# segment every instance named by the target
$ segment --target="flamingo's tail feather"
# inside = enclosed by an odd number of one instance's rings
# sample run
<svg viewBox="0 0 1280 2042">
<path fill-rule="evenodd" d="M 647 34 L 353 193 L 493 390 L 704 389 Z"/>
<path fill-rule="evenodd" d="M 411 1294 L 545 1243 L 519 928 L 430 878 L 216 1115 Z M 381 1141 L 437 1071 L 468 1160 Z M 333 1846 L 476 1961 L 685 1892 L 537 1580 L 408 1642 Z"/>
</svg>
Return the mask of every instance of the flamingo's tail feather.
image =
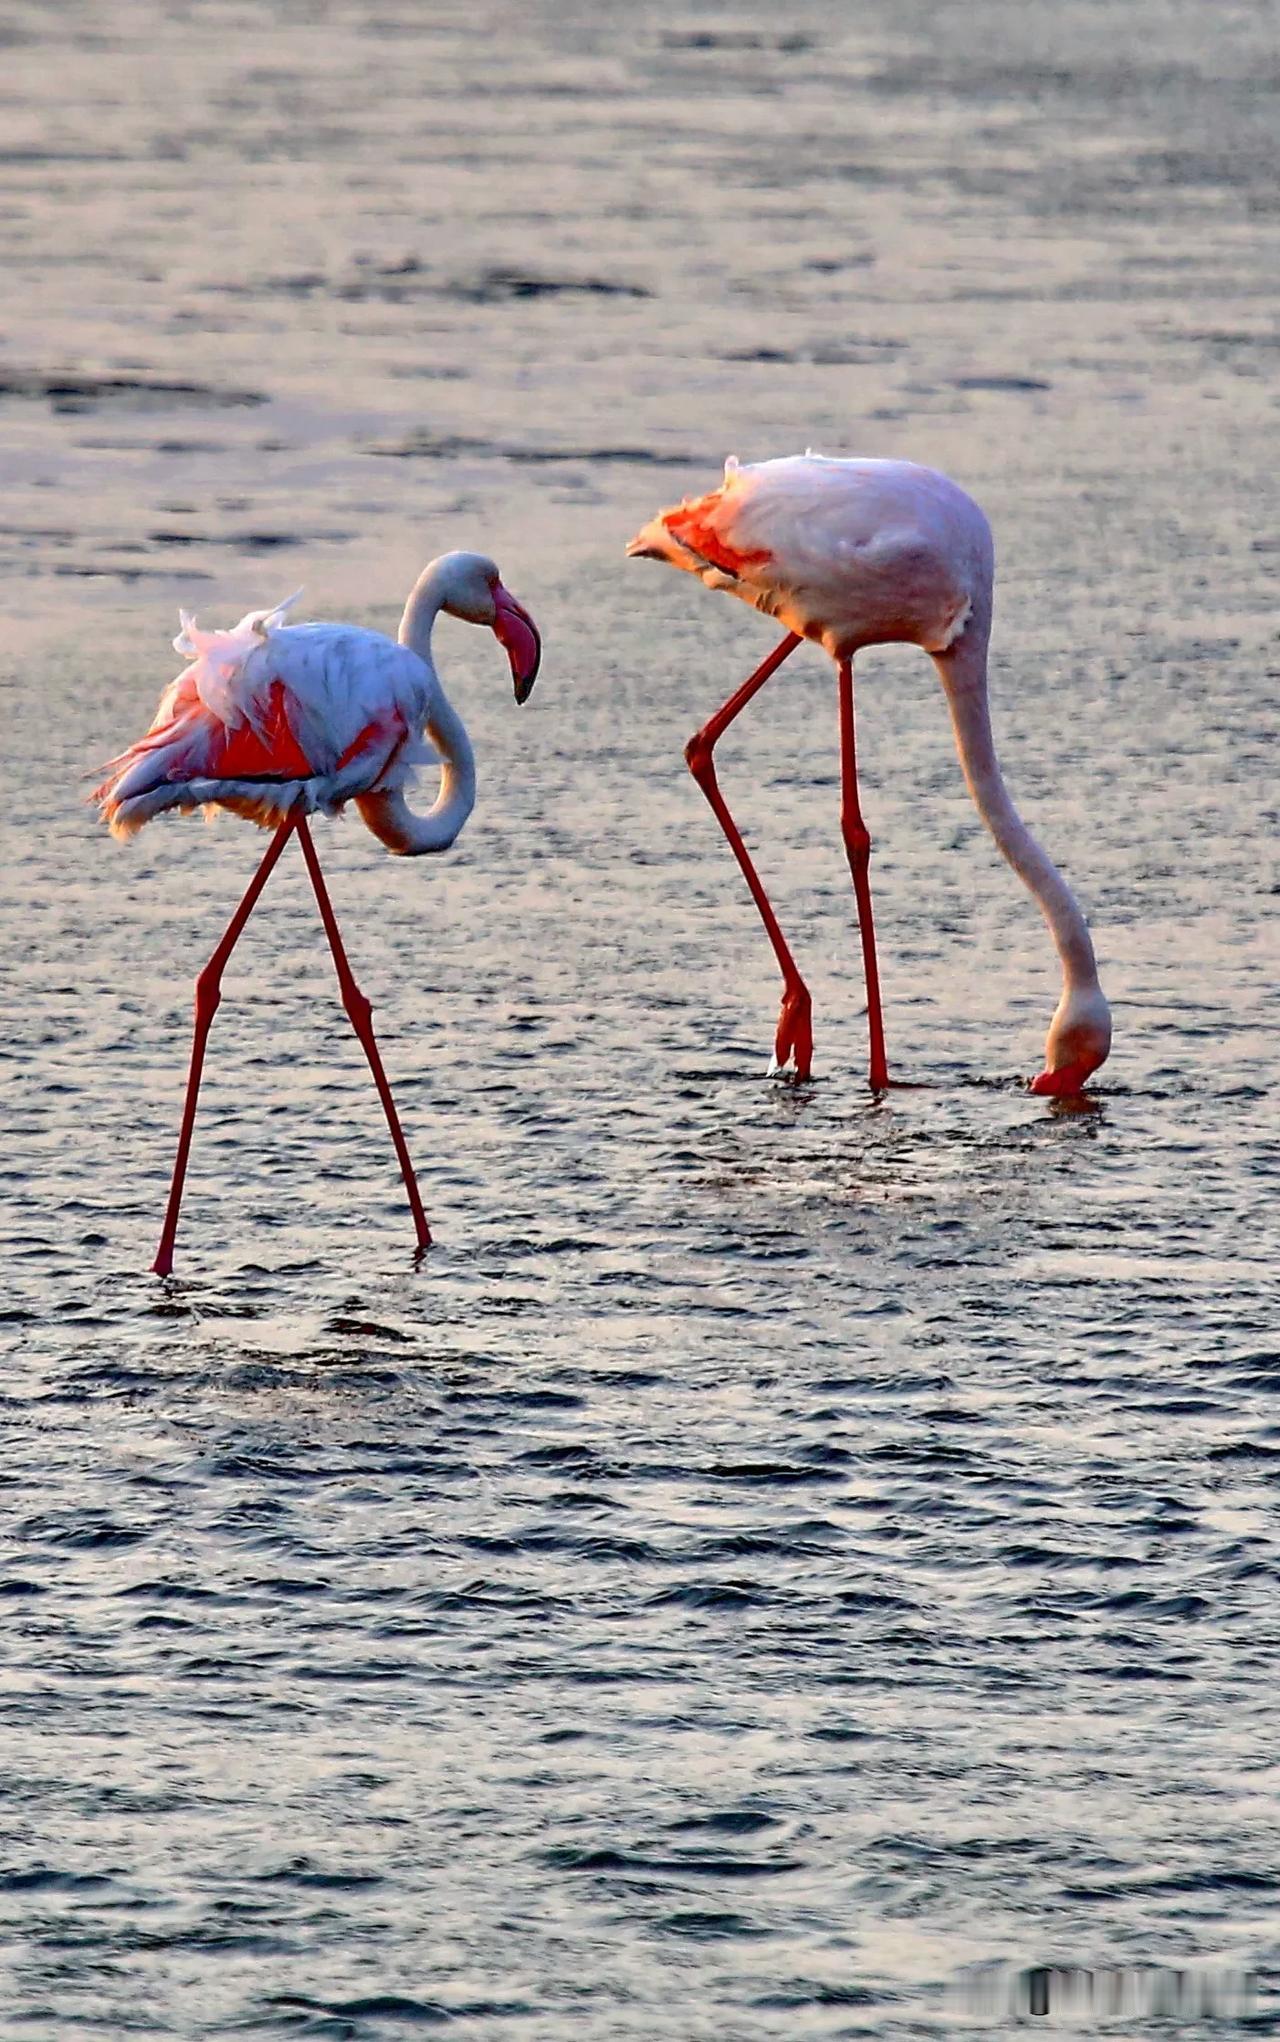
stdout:
<svg viewBox="0 0 1280 2042">
<path fill-rule="evenodd" d="M 199 779 L 153 786 L 121 799 L 111 796 L 102 803 L 101 813 L 113 837 L 122 841 L 134 836 L 154 816 L 169 811 L 188 813 L 205 806 L 211 815 L 217 807 L 226 808 L 263 828 L 275 828 L 290 812 L 300 807 L 307 814 L 323 809 L 326 803 L 317 798 L 316 783 L 305 781 L 260 782 Z"/>
<path fill-rule="evenodd" d="M 189 812 L 202 807 L 222 807 L 264 828 L 274 828 L 292 811 L 333 815 L 356 794 L 367 791 L 371 780 L 369 753 L 363 750 L 329 773 L 295 777 L 239 777 L 209 774 L 198 755 L 199 745 L 189 732 L 166 747 L 149 747 L 145 739 L 123 756 L 121 771 L 109 775 L 91 795 L 112 835 L 122 841 L 136 834 L 150 819 L 166 811 Z M 409 750 L 394 735 L 385 754 L 384 780 L 399 785 L 408 774 L 396 751 Z"/>
</svg>

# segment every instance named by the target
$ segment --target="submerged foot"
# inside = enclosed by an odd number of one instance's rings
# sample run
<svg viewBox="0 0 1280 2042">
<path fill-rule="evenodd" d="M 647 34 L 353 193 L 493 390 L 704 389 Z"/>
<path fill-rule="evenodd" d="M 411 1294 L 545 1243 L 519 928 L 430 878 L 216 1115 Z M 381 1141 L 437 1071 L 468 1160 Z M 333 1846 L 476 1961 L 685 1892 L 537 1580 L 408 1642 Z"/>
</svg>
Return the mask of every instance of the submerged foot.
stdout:
<svg viewBox="0 0 1280 2042">
<path fill-rule="evenodd" d="M 797 1078 L 806 1079 L 810 1076 L 813 1048 L 810 993 L 802 982 L 798 982 L 784 993 L 775 1040 L 774 1058 L 770 1068 L 770 1075 L 781 1075 L 791 1063 Z"/>
</svg>

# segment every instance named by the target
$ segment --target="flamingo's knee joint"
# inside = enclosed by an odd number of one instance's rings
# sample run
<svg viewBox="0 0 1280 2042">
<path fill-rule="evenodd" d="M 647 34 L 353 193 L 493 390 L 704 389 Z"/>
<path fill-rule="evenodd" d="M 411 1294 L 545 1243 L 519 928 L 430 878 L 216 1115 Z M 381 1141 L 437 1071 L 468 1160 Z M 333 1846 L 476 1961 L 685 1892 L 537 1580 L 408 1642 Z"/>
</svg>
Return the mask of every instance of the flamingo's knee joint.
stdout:
<svg viewBox="0 0 1280 2042">
<path fill-rule="evenodd" d="M 211 1022 L 221 1002 L 220 984 L 221 972 L 207 965 L 197 977 L 195 984 L 195 1012 L 197 1020 Z"/>
<path fill-rule="evenodd" d="M 713 743 L 704 730 L 700 730 L 690 739 L 685 748 L 684 755 L 691 772 L 700 785 L 705 786 L 716 779 L 713 757 Z"/>
<path fill-rule="evenodd" d="M 345 1010 L 357 1032 L 366 1030 L 371 1026 L 372 1004 L 355 983 L 351 983 L 343 987 L 343 1002 Z"/>
</svg>

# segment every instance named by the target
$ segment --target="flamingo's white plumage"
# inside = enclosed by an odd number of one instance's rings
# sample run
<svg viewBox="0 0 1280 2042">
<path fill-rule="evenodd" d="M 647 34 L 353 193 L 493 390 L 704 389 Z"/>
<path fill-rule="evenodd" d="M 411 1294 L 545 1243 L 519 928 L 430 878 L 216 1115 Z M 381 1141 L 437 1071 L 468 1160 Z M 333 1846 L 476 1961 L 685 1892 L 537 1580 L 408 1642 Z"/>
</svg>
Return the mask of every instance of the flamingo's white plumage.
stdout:
<svg viewBox="0 0 1280 2042">
<path fill-rule="evenodd" d="M 155 1271 L 169 1275 L 208 1031 L 219 1002 L 224 965 L 291 833 L 299 838 L 336 966 L 343 1002 L 367 1055 L 401 1165 L 421 1251 L 431 1240 L 409 1156 L 372 1030 L 370 1003 L 355 984 L 306 819 L 314 812 L 334 814 L 352 799 L 370 830 L 395 854 L 437 853 L 453 843 L 475 804 L 475 764 L 465 727 L 443 691 L 431 656 L 432 627 L 441 610 L 493 630 L 509 655 L 517 703 L 527 700 L 541 661 L 540 637 L 529 615 L 504 587 L 494 562 L 476 553 L 444 555 L 424 569 L 406 605 L 397 642 L 373 631 L 332 623 L 292 625 L 285 620 L 292 601 L 248 614 L 229 632 L 203 631 L 185 614 L 175 646 L 190 662 L 164 693 L 149 732 L 110 763 L 95 796 L 113 835 L 126 839 L 163 811 L 220 806 L 276 832 L 213 957 L 197 979 L 193 1047 L 182 1129 Z M 426 815 L 411 812 L 404 791 L 417 765 L 438 756 L 442 770 L 438 797 Z"/>
<path fill-rule="evenodd" d="M 95 797 L 114 835 L 127 838 L 158 813 L 215 804 L 269 827 L 291 814 L 333 813 L 353 798 L 373 832 L 400 855 L 442 850 L 454 841 L 475 800 L 474 759 L 466 731 L 440 685 L 431 654 L 432 625 L 441 610 L 491 627 L 509 652 L 518 702 L 526 699 L 536 676 L 541 647 L 530 617 L 502 585 L 496 566 L 481 555 L 454 552 L 429 565 L 406 605 L 398 642 L 374 631 L 337 623 L 288 624 L 287 615 L 296 597 L 272 609 L 250 612 L 229 631 L 203 631 L 185 614 L 174 648 L 191 661 L 165 692 L 149 732 L 110 764 Z M 444 762 L 440 798 L 427 816 L 412 816 L 403 796 L 415 768 L 437 756 Z"/>
<path fill-rule="evenodd" d="M 868 987 L 872 1085 L 887 1085 L 868 873 L 870 842 L 858 804 L 854 736 L 852 664 L 856 652 L 876 643 L 916 643 L 932 656 L 948 698 L 959 756 L 974 801 L 1002 853 L 1039 902 L 1060 956 L 1065 984 L 1046 1043 L 1046 1065 L 1032 1089 L 1052 1096 L 1076 1093 L 1109 1053 L 1111 1025 L 1087 924 L 1072 890 L 1016 812 L 998 767 L 988 710 L 987 656 L 992 614 L 994 550 L 989 525 L 978 505 L 952 480 L 932 469 L 897 460 L 834 459 L 808 453 L 749 465 L 730 460 L 719 488 L 660 513 L 641 529 L 627 549 L 632 556 L 659 558 L 779 620 L 789 636 L 690 743 L 686 757 L 722 823 L 765 921 L 785 982 L 775 1056 L 807 1075 L 812 1049 L 809 996 L 718 786 L 711 754 L 717 738 L 801 638 L 821 643 L 839 666 L 844 805 L 841 819 L 857 896 Z"/>
</svg>

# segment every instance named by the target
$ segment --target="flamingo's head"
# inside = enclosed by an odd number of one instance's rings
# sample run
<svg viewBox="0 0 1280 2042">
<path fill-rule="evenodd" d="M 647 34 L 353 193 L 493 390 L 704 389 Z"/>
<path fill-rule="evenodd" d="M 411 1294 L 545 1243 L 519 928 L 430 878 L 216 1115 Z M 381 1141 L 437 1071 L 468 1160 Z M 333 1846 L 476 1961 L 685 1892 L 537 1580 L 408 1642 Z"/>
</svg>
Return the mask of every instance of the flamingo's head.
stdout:
<svg viewBox="0 0 1280 2042">
<path fill-rule="evenodd" d="M 1107 1057 L 1111 1046 L 1111 1016 L 1108 1004 L 1097 984 L 1091 987 L 1066 989 L 1049 1027 L 1045 1053 L 1045 1070 L 1032 1081 L 1031 1091 L 1039 1096 L 1066 1097 L 1078 1094 Z"/>
<path fill-rule="evenodd" d="M 542 643 L 536 626 L 526 610 L 503 585 L 497 565 L 487 557 L 476 553 L 454 552 L 432 564 L 442 591 L 440 607 L 449 614 L 491 629 L 508 654 L 512 672 L 516 702 L 521 705 L 530 695 L 540 666 Z"/>
</svg>

